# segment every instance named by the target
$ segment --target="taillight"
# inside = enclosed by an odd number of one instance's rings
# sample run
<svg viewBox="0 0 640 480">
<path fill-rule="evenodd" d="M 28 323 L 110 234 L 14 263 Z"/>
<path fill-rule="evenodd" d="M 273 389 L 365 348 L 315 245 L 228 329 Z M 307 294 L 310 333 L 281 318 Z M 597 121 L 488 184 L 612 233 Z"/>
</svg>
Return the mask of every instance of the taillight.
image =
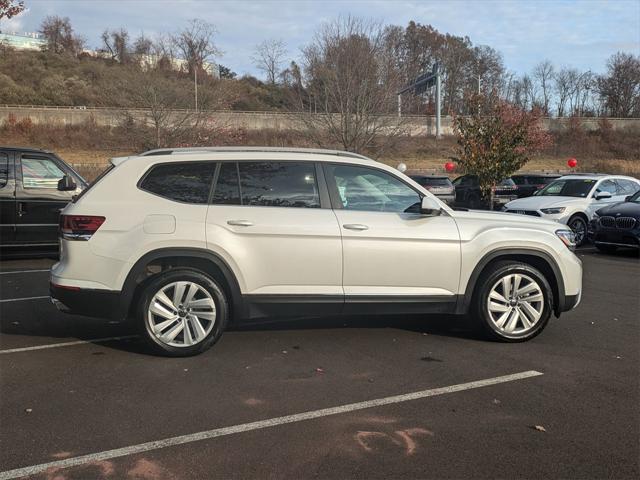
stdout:
<svg viewBox="0 0 640 480">
<path fill-rule="evenodd" d="M 105 217 L 99 216 L 67 215 L 61 215 L 60 220 L 60 234 L 62 238 L 69 240 L 81 240 L 86 241 L 90 239 L 91 237 L 105 221 Z"/>
</svg>

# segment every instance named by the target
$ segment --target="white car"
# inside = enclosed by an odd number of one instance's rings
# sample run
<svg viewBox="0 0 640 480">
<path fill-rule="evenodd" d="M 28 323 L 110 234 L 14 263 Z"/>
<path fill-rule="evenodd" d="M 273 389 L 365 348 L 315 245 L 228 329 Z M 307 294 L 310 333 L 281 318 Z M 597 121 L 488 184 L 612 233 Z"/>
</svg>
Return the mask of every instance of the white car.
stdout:
<svg viewBox="0 0 640 480">
<path fill-rule="evenodd" d="M 149 345 L 166 355 L 183 356 L 203 352 L 219 338 L 228 323 L 271 317 L 375 313 L 470 314 L 490 337 L 505 341 L 526 341 L 541 332 L 551 315 L 572 309 L 581 301 L 582 265 L 573 252 L 573 232 L 553 222 L 498 213 L 455 211 L 397 170 L 356 154 L 324 150 L 222 147 L 205 149 L 157 150 L 134 157 L 112 159 L 113 167 L 63 210 L 60 224 L 61 260 L 51 268 L 51 300 L 63 311 L 117 320 L 132 319 Z"/>
<path fill-rule="evenodd" d="M 592 174 L 574 174 L 561 177 L 546 186 L 530 197 L 518 199 L 508 203 L 503 207 L 503 211 L 539 217 L 558 222 L 569 226 L 575 234 L 577 246 L 581 244 L 586 240 L 587 227 L 596 210 L 613 203 L 624 201 L 626 197 L 640 190 L 640 181 L 632 177 L 614 175 Z"/>
</svg>

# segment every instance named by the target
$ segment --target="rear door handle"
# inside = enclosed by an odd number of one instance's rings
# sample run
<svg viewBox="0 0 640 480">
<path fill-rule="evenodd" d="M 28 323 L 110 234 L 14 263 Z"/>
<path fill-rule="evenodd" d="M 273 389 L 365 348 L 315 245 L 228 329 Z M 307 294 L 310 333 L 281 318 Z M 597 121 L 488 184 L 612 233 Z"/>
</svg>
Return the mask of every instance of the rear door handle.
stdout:
<svg viewBox="0 0 640 480">
<path fill-rule="evenodd" d="M 233 226 L 239 226 L 246 227 L 253 226 L 253 222 L 252 222 L 245 220 L 229 220 L 228 219 L 227 224 Z"/>
<path fill-rule="evenodd" d="M 369 227 L 367 225 L 359 224 L 345 224 L 344 223 L 343 228 L 350 230 L 361 231 L 368 230 Z"/>
</svg>

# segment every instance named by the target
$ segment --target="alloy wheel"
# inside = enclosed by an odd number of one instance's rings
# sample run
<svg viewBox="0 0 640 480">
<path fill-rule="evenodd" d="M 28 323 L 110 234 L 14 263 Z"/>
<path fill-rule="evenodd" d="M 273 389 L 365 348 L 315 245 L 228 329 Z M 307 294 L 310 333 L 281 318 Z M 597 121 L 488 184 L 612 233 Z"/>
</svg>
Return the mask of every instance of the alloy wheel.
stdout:
<svg viewBox="0 0 640 480">
<path fill-rule="evenodd" d="M 584 241 L 586 234 L 586 225 L 584 221 L 580 218 L 576 218 L 570 222 L 569 226 L 575 235 L 575 239 L 576 245 L 580 245 Z"/>
<path fill-rule="evenodd" d="M 196 283 L 187 281 L 179 281 L 163 286 L 152 298 L 147 311 L 147 319 L 149 330 L 159 342 L 175 347 L 189 347 L 197 344 L 204 340 L 210 333 L 216 321 L 216 307 L 212 295 L 204 288 Z"/>
<path fill-rule="evenodd" d="M 494 284 L 490 291 L 486 304 L 488 313 L 495 329 L 505 336 L 522 336 L 534 329 L 542 316 L 544 308 L 544 295 L 541 287 L 534 279 L 527 275 L 519 273 L 506 274 Z"/>
</svg>

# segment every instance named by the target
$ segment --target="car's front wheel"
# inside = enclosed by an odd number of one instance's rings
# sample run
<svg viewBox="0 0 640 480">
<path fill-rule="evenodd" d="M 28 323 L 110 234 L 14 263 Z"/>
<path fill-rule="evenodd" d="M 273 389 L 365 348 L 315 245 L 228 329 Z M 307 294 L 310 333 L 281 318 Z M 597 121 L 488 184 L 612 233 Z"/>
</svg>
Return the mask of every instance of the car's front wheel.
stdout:
<svg viewBox="0 0 640 480">
<path fill-rule="evenodd" d="M 211 347 L 222 335 L 228 320 L 228 306 L 223 290 L 211 277 L 197 270 L 185 269 L 174 269 L 161 274 L 146 285 L 141 298 L 139 317 L 143 337 L 151 348 L 158 353 L 169 356 L 191 356 L 202 352 Z"/>
<path fill-rule="evenodd" d="M 491 338 L 507 342 L 519 342 L 533 338 L 543 330 L 548 322 L 553 308 L 553 292 L 548 282 L 542 273 L 531 265 L 513 261 L 501 261 L 494 264 L 483 274 L 479 281 L 474 301 L 475 314 L 484 332 Z"/>
<path fill-rule="evenodd" d="M 576 246 L 579 246 L 585 243 L 587 238 L 587 221 L 580 215 L 576 215 L 570 218 L 567 224 L 575 234 L 575 238 Z"/>
</svg>

